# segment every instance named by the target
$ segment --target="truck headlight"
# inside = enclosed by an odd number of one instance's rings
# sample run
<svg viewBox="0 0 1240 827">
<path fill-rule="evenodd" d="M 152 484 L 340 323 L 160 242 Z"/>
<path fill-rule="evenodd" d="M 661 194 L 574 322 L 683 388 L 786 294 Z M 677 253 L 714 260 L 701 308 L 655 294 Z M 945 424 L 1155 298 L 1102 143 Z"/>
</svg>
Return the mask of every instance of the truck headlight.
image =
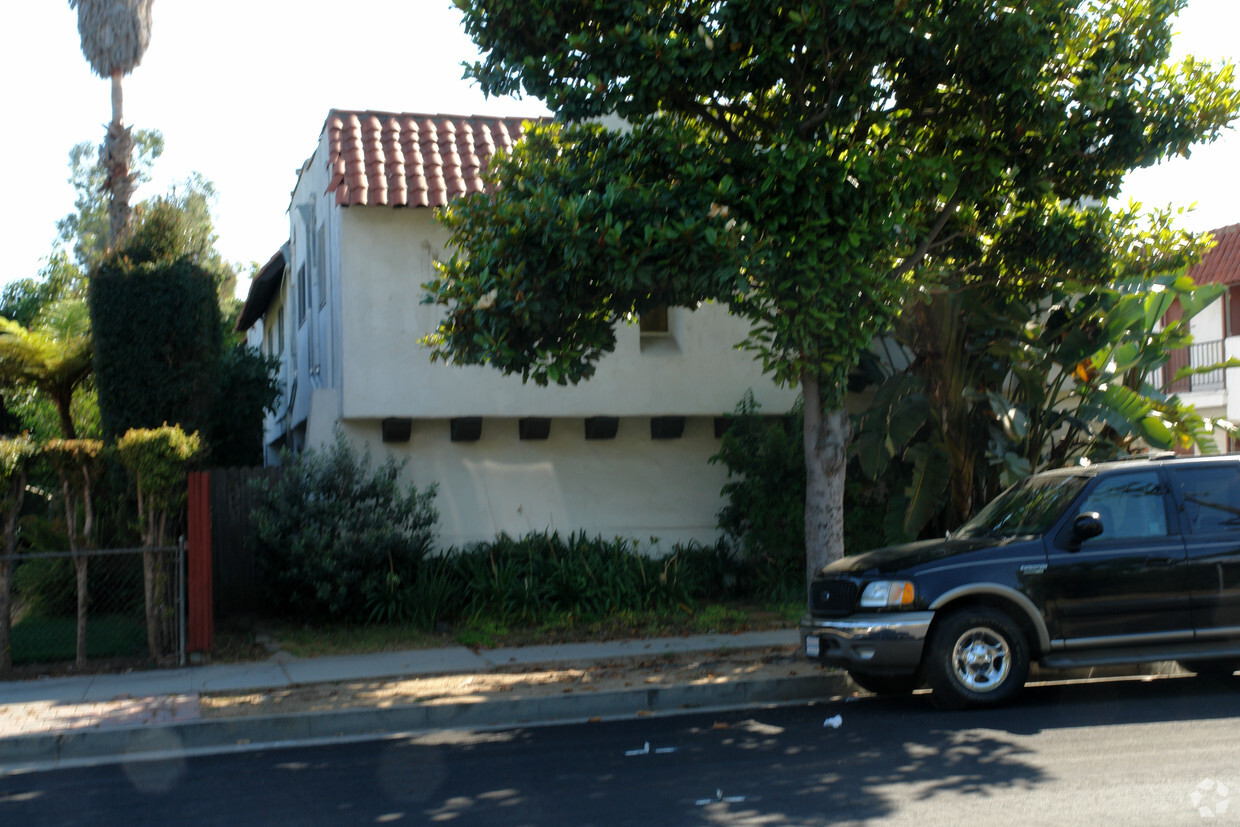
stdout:
<svg viewBox="0 0 1240 827">
<path fill-rule="evenodd" d="M 877 581 L 869 583 L 863 591 L 859 603 L 861 608 L 880 608 L 895 607 L 911 605 L 914 599 L 914 587 L 911 581 L 900 580 L 896 581 Z"/>
</svg>

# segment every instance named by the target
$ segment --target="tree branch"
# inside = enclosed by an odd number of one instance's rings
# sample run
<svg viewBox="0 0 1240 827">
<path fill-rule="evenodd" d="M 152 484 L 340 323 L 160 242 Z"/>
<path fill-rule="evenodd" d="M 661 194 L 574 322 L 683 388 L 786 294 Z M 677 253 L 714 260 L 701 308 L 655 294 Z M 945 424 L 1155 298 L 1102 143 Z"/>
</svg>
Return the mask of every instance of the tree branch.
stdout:
<svg viewBox="0 0 1240 827">
<path fill-rule="evenodd" d="M 925 256 L 930 249 L 938 235 L 959 206 L 962 200 L 959 194 L 952 197 L 945 205 L 934 225 L 930 229 L 926 236 L 912 254 L 893 271 L 892 276 L 897 278 L 912 270 Z"/>
</svg>

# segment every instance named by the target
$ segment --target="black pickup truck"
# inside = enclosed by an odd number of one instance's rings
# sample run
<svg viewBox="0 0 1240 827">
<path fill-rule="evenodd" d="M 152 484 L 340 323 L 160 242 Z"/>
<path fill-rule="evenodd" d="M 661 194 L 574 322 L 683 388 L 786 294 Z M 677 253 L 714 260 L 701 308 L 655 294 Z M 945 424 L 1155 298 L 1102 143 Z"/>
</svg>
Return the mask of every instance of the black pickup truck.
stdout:
<svg viewBox="0 0 1240 827">
<path fill-rule="evenodd" d="M 861 687 L 880 693 L 908 692 L 928 684 L 941 706 L 992 705 L 1011 699 L 1025 683 L 1031 661 L 1050 668 L 1175 660 L 1194 673 L 1230 674 L 1240 667 L 1240 455 L 1180 456 L 1166 454 L 1050 471 L 1031 476 L 1001 494 L 966 524 L 945 539 L 885 548 L 838 560 L 821 570 L 811 582 L 810 611 L 799 624 L 804 654 L 815 662 L 844 668 Z"/>
</svg>

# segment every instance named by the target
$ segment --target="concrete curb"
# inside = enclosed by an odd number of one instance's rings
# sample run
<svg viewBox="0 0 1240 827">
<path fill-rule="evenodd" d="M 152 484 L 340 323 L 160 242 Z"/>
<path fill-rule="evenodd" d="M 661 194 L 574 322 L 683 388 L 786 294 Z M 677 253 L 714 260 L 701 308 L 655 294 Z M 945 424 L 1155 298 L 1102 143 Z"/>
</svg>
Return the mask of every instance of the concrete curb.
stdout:
<svg viewBox="0 0 1240 827">
<path fill-rule="evenodd" d="M 619 718 L 691 710 L 719 709 L 830 698 L 848 691 L 850 685 L 843 674 L 826 673 L 817 675 L 606 692 L 505 699 L 485 702 L 346 709 L 315 713 L 235 718 L 138 727 L 75 730 L 0 739 L 0 773 L 53 767 L 74 762 L 144 760 L 168 754 L 184 754 L 285 745 L 301 742 L 390 735 L 398 733 L 461 728 L 487 728 L 586 721 L 595 718 Z"/>
</svg>

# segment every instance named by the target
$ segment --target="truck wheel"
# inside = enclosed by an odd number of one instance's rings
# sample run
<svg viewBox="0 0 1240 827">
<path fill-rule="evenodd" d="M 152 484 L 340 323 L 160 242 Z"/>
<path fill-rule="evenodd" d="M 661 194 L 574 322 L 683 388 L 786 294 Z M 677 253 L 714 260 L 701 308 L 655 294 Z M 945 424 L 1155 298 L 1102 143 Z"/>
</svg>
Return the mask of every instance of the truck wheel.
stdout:
<svg viewBox="0 0 1240 827">
<path fill-rule="evenodd" d="M 849 670 L 848 675 L 853 682 L 866 691 L 879 695 L 906 695 L 912 693 L 919 685 L 918 677 L 914 674 L 907 675 L 895 674 L 897 675 L 877 674 Z"/>
<path fill-rule="evenodd" d="M 946 708 L 998 705 L 1011 699 L 1022 687 L 1027 677 L 1030 660 L 1028 644 L 1016 623 L 1006 613 L 987 607 L 966 607 L 949 615 L 936 628 L 932 635 L 925 665 L 925 673 L 936 704 Z"/>
</svg>

